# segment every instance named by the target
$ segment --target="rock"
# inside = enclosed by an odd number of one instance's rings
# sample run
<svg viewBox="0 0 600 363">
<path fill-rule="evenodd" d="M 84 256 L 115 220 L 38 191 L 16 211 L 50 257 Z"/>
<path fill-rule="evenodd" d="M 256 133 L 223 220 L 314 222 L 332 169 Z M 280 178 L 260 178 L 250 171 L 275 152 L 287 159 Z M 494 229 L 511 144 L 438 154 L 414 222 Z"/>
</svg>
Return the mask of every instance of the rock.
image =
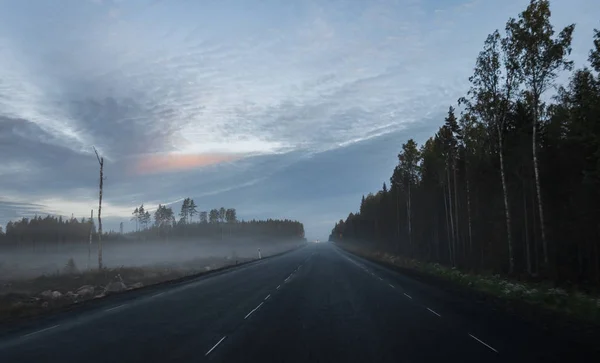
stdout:
<svg viewBox="0 0 600 363">
<path fill-rule="evenodd" d="M 53 295 L 51 290 L 45 290 L 47 291 L 43 291 L 40 295 L 43 299 L 48 299 L 46 300 L 52 299 Z"/>
<path fill-rule="evenodd" d="M 80 296 L 83 297 L 91 296 L 93 295 L 95 290 L 93 286 L 89 285 L 85 285 L 83 286 L 82 286 L 76 290 L 75 294 Z"/>
<path fill-rule="evenodd" d="M 62 293 L 61 293 L 58 291 L 53 291 L 52 294 L 52 299 L 58 299 L 62 297 Z"/>
<path fill-rule="evenodd" d="M 46 300 L 45 302 L 43 302 L 41 306 L 43 307 L 41 308 L 48 308 L 49 304 Z"/>
<path fill-rule="evenodd" d="M 133 284 L 129 287 L 132 289 L 135 289 L 140 288 L 144 286 L 142 282 L 138 282 Z"/>
<path fill-rule="evenodd" d="M 106 294 L 102 293 L 93 297 L 95 298 L 93 299 L 102 298 L 106 296 L 104 295 Z"/>
<path fill-rule="evenodd" d="M 65 293 L 65 297 L 71 299 L 77 299 L 78 297 L 79 296 L 71 291 L 67 291 L 69 292 Z"/>
<path fill-rule="evenodd" d="M 112 282 L 107 285 L 105 289 L 105 293 L 119 292 L 127 289 L 126 285 L 122 282 L 118 281 L 116 282 Z"/>
</svg>

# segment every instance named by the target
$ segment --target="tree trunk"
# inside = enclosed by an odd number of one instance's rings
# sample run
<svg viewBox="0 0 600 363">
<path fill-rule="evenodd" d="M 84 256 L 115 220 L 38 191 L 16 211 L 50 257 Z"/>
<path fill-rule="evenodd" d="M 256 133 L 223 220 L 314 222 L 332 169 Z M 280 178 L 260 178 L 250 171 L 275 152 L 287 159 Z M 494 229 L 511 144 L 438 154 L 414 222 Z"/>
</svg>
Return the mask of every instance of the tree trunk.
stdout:
<svg viewBox="0 0 600 363">
<path fill-rule="evenodd" d="M 500 162 L 501 178 L 503 191 L 503 195 L 505 210 L 505 214 L 507 230 L 507 239 L 509 258 L 509 273 L 513 274 L 514 270 L 514 262 L 513 249 L 511 235 L 511 222 L 509 206 L 508 199 L 508 194 L 504 166 L 503 144 L 503 140 L 500 128 L 498 128 L 499 140 L 499 152 Z"/>
<path fill-rule="evenodd" d="M 470 185 L 469 178 L 467 172 L 466 165 L 465 167 L 465 171 L 466 177 L 465 175 L 466 183 L 467 205 L 467 211 L 468 227 L 469 249 L 469 259 L 473 258 L 472 257 L 472 228 L 471 211 L 470 190 Z"/>
<path fill-rule="evenodd" d="M 101 271 L 102 267 L 103 267 L 102 262 L 102 227 L 101 212 L 101 208 L 103 193 L 103 158 L 100 158 L 100 171 L 99 194 L 99 199 L 98 220 L 99 224 L 98 231 L 98 266 Z"/>
<path fill-rule="evenodd" d="M 412 236 L 411 215 L 411 184 L 409 180 L 408 187 L 407 210 L 408 231 L 409 241 L 409 253 L 412 253 Z"/>
<path fill-rule="evenodd" d="M 528 227 L 528 212 L 527 207 L 526 194 L 525 183 L 523 183 L 523 200 L 524 216 L 524 220 L 525 228 L 524 228 L 526 248 L 526 261 L 527 271 L 529 275 L 532 275 L 531 257 L 530 246 L 529 234 Z"/>
<path fill-rule="evenodd" d="M 458 192 L 456 174 L 456 160 L 454 160 L 453 163 L 453 168 L 454 190 L 454 203 L 455 231 L 456 235 L 455 240 L 457 245 L 461 245 L 461 242 L 459 232 L 459 216 L 458 209 L 459 211 L 458 201 L 459 203 Z M 461 246 L 463 255 L 464 257 L 464 246 Z"/>
<path fill-rule="evenodd" d="M 539 271 L 539 243 L 537 243 L 536 234 L 536 225 L 537 225 L 536 221 L 535 204 L 536 206 L 535 199 L 536 194 L 533 191 L 531 194 L 531 199 L 533 211 L 532 216 L 532 241 L 534 248 L 534 274 L 538 275 L 537 274 Z M 531 189 L 533 190 L 533 186 L 532 184 Z"/>
<path fill-rule="evenodd" d="M 453 267 L 456 262 L 456 244 L 455 235 L 453 210 L 452 195 L 451 182 L 449 170 L 449 164 L 448 162 L 446 170 L 448 185 L 447 183 L 448 189 L 448 198 L 450 219 L 450 223 L 452 239 L 452 253 Z"/>
<path fill-rule="evenodd" d="M 399 254 L 400 250 L 400 212 L 399 203 L 400 195 L 396 187 L 396 200 L 397 204 L 396 208 L 397 212 L 397 217 L 396 221 L 397 227 L 397 251 Z"/>
<path fill-rule="evenodd" d="M 451 266 L 453 266 L 452 249 L 452 239 L 450 233 L 450 225 L 448 209 L 448 205 L 446 195 L 446 188 L 442 186 L 443 192 L 443 196 L 445 209 L 446 221 L 446 227 L 448 243 L 448 249 L 450 262 Z"/>
<path fill-rule="evenodd" d="M 92 243 L 93 227 L 93 209 L 91 210 L 90 225 L 89 241 L 88 246 L 88 256 L 87 269 L 89 270 L 91 267 L 91 247 Z"/>
<path fill-rule="evenodd" d="M 534 118 L 533 122 L 532 143 L 533 164 L 534 168 L 536 190 L 538 201 L 539 214 L 540 228 L 541 233 L 543 254 L 544 263 L 546 270 L 548 267 L 548 249 L 546 237 L 543 208 L 543 202 L 541 192 L 539 172 L 537 153 L 536 140 L 538 117 L 538 112 L 537 108 L 538 103 L 536 97 L 536 102 L 534 102 Z"/>
</svg>

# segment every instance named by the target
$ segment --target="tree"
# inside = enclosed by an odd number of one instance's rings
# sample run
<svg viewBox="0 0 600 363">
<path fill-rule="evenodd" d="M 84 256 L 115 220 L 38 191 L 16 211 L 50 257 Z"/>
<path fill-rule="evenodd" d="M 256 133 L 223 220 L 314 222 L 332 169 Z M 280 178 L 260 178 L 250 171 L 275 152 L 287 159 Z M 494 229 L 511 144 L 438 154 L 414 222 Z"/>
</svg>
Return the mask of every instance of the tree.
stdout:
<svg viewBox="0 0 600 363">
<path fill-rule="evenodd" d="M 401 182 L 406 191 L 407 195 L 406 205 L 407 209 L 407 223 L 408 229 L 409 245 L 412 249 L 412 228 L 411 217 L 412 213 L 411 196 L 412 195 L 411 190 L 412 186 L 417 182 L 418 178 L 417 176 L 419 168 L 420 158 L 420 153 L 416 143 L 413 139 L 409 139 L 406 143 L 402 145 L 402 151 L 398 156 L 400 162 L 399 165 L 401 176 Z"/>
<path fill-rule="evenodd" d="M 138 225 L 140 212 L 139 214 L 139 209 L 137 206 L 132 213 L 132 216 L 131 221 L 135 221 L 136 225 L 136 231 L 138 231 L 139 230 Z"/>
<path fill-rule="evenodd" d="M 225 221 L 226 213 L 226 209 L 223 207 L 221 207 L 218 211 L 218 218 L 221 223 Z"/>
<path fill-rule="evenodd" d="M 209 213 L 209 222 L 212 223 L 216 223 L 218 222 L 220 217 L 219 210 L 217 209 L 211 209 Z"/>
<path fill-rule="evenodd" d="M 226 222 L 229 223 L 233 223 L 237 222 L 236 208 L 228 208 L 226 211 Z"/>
<path fill-rule="evenodd" d="M 458 103 L 466 105 L 469 112 L 476 116 L 486 124 L 486 129 L 496 133 L 489 137 L 497 140 L 497 152 L 500 160 L 500 174 L 503 192 L 506 226 L 509 267 L 510 272 L 514 272 L 514 256 L 511 231 L 511 222 L 508 190 L 506 180 L 504 153 L 504 138 L 507 117 L 518 85 L 518 77 L 516 61 L 516 49 L 510 38 L 501 38 L 500 33 L 496 31 L 488 36 L 484 44 L 484 49 L 478 56 L 474 73 L 469 79 L 471 86 L 466 97 L 460 99 Z"/>
<path fill-rule="evenodd" d="M 197 213 L 198 215 L 197 206 L 192 198 L 191 200 L 190 198 L 188 207 L 189 221 L 192 222 L 193 220 L 193 218 Z"/>
<path fill-rule="evenodd" d="M 100 169 L 99 192 L 99 197 L 98 220 L 98 225 L 99 223 L 98 232 L 98 264 L 100 271 L 102 268 L 102 228 L 101 211 L 103 192 L 103 178 L 104 180 L 103 171 L 104 159 L 98 155 L 98 153 L 94 146 L 94 151 L 97 157 L 99 163 Z"/>
<path fill-rule="evenodd" d="M 200 223 L 208 223 L 208 213 L 207 211 L 204 211 L 200 212 Z"/>
<path fill-rule="evenodd" d="M 462 114 L 459 125 L 461 131 L 460 132 L 458 137 L 460 150 L 462 150 L 462 156 L 464 161 L 465 177 L 464 177 L 466 188 L 467 210 L 468 239 L 469 243 L 469 255 L 473 253 L 472 249 L 473 245 L 472 234 L 471 198 L 470 177 L 469 173 L 470 163 L 473 156 L 481 150 L 477 145 L 477 138 L 478 134 L 476 132 L 477 122 L 474 116 L 468 112 Z"/>
<path fill-rule="evenodd" d="M 554 29 L 550 22 L 551 12 L 548 0 L 531 0 L 529 6 L 519 16 L 518 20 L 510 19 L 507 24 L 506 29 L 511 42 L 515 47 L 518 65 L 516 68 L 526 85 L 533 116 L 532 148 L 533 152 L 533 166 L 534 170 L 543 248 L 544 265 L 548 266 L 548 249 L 543 204 L 543 197 L 541 191 L 536 139 L 540 116 L 544 113 L 545 105 L 541 103 L 540 98 L 547 89 L 553 86 L 559 70 L 571 70 L 573 63 L 565 58 L 571 53 L 571 47 L 572 35 L 575 25 L 572 24 L 566 27 L 559 33 L 558 37 L 553 39 Z"/>
<path fill-rule="evenodd" d="M 185 198 L 183 201 L 179 215 L 180 219 L 180 223 L 185 224 L 187 224 L 188 221 L 189 211 L 190 198 Z"/>
<path fill-rule="evenodd" d="M 144 224 L 145 211 L 144 206 L 142 203 L 141 206 L 137 209 L 138 211 L 137 216 L 136 227 L 138 224 L 139 221 L 139 226 L 143 226 Z"/>
</svg>

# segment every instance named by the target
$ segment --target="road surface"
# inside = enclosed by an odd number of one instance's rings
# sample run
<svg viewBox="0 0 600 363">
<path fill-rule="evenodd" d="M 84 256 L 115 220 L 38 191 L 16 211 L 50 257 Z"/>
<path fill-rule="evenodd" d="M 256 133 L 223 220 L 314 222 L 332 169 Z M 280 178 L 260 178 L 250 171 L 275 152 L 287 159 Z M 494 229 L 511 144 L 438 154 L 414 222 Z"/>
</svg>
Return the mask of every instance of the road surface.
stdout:
<svg viewBox="0 0 600 363">
<path fill-rule="evenodd" d="M 580 348 L 560 342 L 557 338 L 500 313 L 487 310 L 375 264 L 347 253 L 329 242 L 307 246 L 280 256 L 262 260 L 176 286 L 166 286 L 148 291 L 134 298 L 109 298 L 100 304 L 81 312 L 41 320 L 22 329 L 5 333 L 0 340 L 0 362 L 203 362 L 442 362 L 524 362 L 575 361 L 575 354 L 585 354 Z"/>
</svg>

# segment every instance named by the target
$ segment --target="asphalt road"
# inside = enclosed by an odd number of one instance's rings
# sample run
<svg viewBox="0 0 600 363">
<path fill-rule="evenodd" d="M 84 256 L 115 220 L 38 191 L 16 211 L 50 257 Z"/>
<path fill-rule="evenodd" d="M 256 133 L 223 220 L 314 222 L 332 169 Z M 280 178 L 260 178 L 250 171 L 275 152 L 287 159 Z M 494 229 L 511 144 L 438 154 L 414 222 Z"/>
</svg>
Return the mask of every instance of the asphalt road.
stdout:
<svg viewBox="0 0 600 363">
<path fill-rule="evenodd" d="M 0 339 L 0 362 L 199 362 L 204 361 L 225 362 L 493 362 L 577 361 L 588 353 L 582 347 L 563 341 L 557 336 L 454 296 L 347 253 L 328 242 L 308 246 L 283 255 L 232 269 L 224 273 L 205 277 L 177 286 L 166 286 L 127 300 L 107 299 L 105 303 L 80 313 L 47 319 L 5 335 Z"/>
</svg>

